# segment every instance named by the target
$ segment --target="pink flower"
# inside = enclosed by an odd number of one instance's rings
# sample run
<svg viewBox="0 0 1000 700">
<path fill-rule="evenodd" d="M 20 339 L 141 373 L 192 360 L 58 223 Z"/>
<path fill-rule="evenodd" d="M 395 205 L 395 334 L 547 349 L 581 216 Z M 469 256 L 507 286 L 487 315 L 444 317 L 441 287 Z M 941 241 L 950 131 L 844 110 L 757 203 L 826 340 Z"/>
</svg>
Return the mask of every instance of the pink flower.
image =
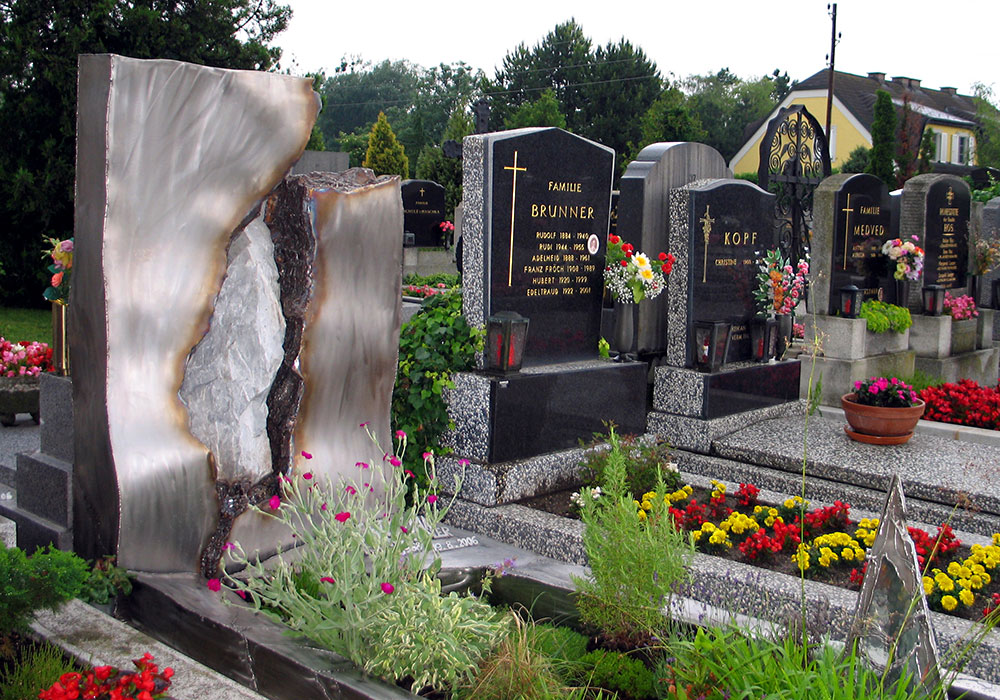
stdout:
<svg viewBox="0 0 1000 700">
<path fill-rule="evenodd" d="M 246 600 L 246 592 L 242 590 L 239 590 L 235 593 L 239 596 L 244 600 Z"/>
<path fill-rule="evenodd" d="M 427 502 L 430 504 L 434 504 L 438 499 L 437 495 L 432 494 L 427 497 Z"/>
<path fill-rule="evenodd" d="M 405 534 L 409 533 L 408 532 L 408 529 L 404 526 L 400 526 L 401 531 Z"/>
<path fill-rule="evenodd" d="M 470 463 L 469 460 L 465 459 L 459 459 L 458 464 L 462 467 L 468 467 Z"/>
<path fill-rule="evenodd" d="M 349 485 L 345 487 L 345 492 L 346 492 L 350 495 L 355 495 L 357 492 L 356 488 L 350 485 Z"/>
<path fill-rule="evenodd" d="M 325 501 L 321 506 L 321 511 L 326 511 L 327 509 L 327 504 Z"/>
<path fill-rule="evenodd" d="M 221 582 L 219 578 L 212 578 L 207 581 L 207 586 L 209 590 L 213 592 L 217 592 L 221 590 Z"/>
<path fill-rule="evenodd" d="M 307 452 L 303 450 L 301 454 L 306 460 L 312 459 L 312 454 Z"/>
<path fill-rule="evenodd" d="M 381 583 L 381 589 L 384 594 L 392 594 L 395 590 L 393 584 L 386 582 Z"/>
<path fill-rule="evenodd" d="M 389 459 L 390 464 L 395 467 L 399 467 L 402 463 L 400 459 L 394 455 Z"/>
<path fill-rule="evenodd" d="M 337 521 L 343 523 L 347 521 L 350 517 L 350 512 L 345 512 L 338 513 L 334 516 Z"/>
<path fill-rule="evenodd" d="M 408 469 L 404 471 L 404 474 L 409 478 L 415 478 L 415 474 L 410 470 L 409 471 Z"/>
<path fill-rule="evenodd" d="M 324 583 L 334 584 L 335 580 L 333 578 L 329 577 L 323 577 L 319 580 Z"/>
<path fill-rule="evenodd" d="M 233 550 L 235 550 L 235 545 L 231 542 L 227 542 L 222 546 L 222 551 Z"/>
<path fill-rule="evenodd" d="M 402 439 L 406 437 L 406 435 L 405 431 L 401 430 L 397 430 L 395 433 L 395 437 L 399 439 Z"/>
<path fill-rule="evenodd" d="M 303 474 L 303 479 L 308 480 L 312 479 L 313 477 L 312 473 L 311 472 L 307 472 Z"/>
<path fill-rule="evenodd" d="M 433 457 L 433 453 L 428 451 L 429 452 L 426 452 L 422 453 L 422 458 L 425 462 Z"/>
<path fill-rule="evenodd" d="M 367 420 L 366 422 L 360 423 L 359 426 L 361 428 L 366 428 L 369 424 L 369 422 Z"/>
<path fill-rule="evenodd" d="M 279 510 L 281 503 L 281 498 L 277 495 L 273 495 L 269 500 L 269 505 L 272 510 Z"/>
<path fill-rule="evenodd" d="M 369 468 L 369 464 L 368 463 L 359 461 L 360 462 L 356 462 L 356 467 L 361 467 L 359 468 L 365 469 Z"/>
</svg>

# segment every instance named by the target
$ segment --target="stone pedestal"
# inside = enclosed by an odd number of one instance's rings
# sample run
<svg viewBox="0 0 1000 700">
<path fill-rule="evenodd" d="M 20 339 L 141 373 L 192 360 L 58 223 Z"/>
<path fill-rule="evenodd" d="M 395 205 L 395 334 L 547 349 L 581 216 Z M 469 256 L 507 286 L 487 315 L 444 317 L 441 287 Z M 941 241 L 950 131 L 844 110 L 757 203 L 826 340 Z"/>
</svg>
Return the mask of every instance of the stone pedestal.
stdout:
<svg viewBox="0 0 1000 700">
<path fill-rule="evenodd" d="M 978 310 L 979 314 L 977 321 L 977 349 L 983 349 L 992 348 L 994 335 L 995 311 L 992 309 L 980 307 Z"/>
<path fill-rule="evenodd" d="M 970 379 L 977 382 L 983 386 L 991 386 L 996 385 L 998 378 L 998 360 L 1000 360 L 1000 348 L 993 347 L 941 358 L 916 357 L 915 368 L 932 377 L 939 378 L 946 382 L 956 382 L 962 379 Z"/>
<path fill-rule="evenodd" d="M 72 382 L 70 378 L 47 374 L 41 376 L 40 389 L 41 426 L 40 431 L 40 450 L 34 453 L 17 455 L 14 482 L 16 496 L 13 501 L 0 501 L 0 515 L 14 521 L 17 530 L 16 545 L 29 553 L 50 543 L 61 549 L 71 550 L 73 546 L 72 522 L 73 518 L 73 421 Z"/>
<path fill-rule="evenodd" d="M 977 349 L 978 331 L 977 333 L 978 320 L 974 318 L 965 320 L 952 322 L 951 333 L 951 355 L 956 355 L 973 351 Z"/>
<path fill-rule="evenodd" d="M 952 325 L 953 321 L 950 315 L 935 316 L 913 315 L 913 324 L 911 328 L 909 337 L 910 349 L 916 353 L 917 357 L 928 358 L 944 358 L 951 354 Z"/>
</svg>

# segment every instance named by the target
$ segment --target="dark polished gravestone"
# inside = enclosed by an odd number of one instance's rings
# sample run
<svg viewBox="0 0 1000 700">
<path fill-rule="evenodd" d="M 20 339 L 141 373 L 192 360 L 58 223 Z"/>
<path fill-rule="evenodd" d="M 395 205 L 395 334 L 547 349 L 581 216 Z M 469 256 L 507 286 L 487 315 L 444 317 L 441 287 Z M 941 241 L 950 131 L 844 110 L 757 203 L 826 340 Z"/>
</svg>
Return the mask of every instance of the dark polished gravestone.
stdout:
<svg viewBox="0 0 1000 700">
<path fill-rule="evenodd" d="M 444 240 L 440 225 L 445 219 L 445 188 L 441 185 L 429 180 L 406 180 L 401 185 L 404 221 L 404 233 L 413 233 L 412 246 L 429 247 L 442 245 Z"/>
<path fill-rule="evenodd" d="M 836 315 L 839 303 L 839 289 L 852 284 L 863 290 L 863 297 L 897 304 L 893 272 L 889 260 L 881 251 L 884 241 L 897 237 L 897 226 L 887 187 L 879 178 L 865 174 L 838 174 L 824 180 L 814 192 L 814 216 L 810 268 L 810 294 L 814 307 L 819 313 Z"/>
<path fill-rule="evenodd" d="M 614 151 L 556 128 L 514 130 L 467 139 L 465 201 L 470 202 L 470 190 L 476 190 L 481 208 L 474 213 L 469 205 L 465 236 L 465 314 L 473 325 L 482 324 L 497 311 L 514 311 L 531 320 L 524 360 L 526 366 L 596 358 L 600 326 L 603 273 L 609 217 Z M 470 182 L 468 171 L 482 170 L 483 180 Z"/>
<path fill-rule="evenodd" d="M 463 310 L 470 325 L 484 325 L 491 313 L 513 310 L 530 319 L 523 371 L 497 376 L 482 371 L 458 373 L 447 401 L 456 428 L 444 439 L 457 456 L 474 462 L 462 492 L 476 491 L 476 484 L 492 483 L 508 466 L 571 449 L 603 428 L 602 421 L 614 421 L 624 433 L 643 434 L 646 428 L 646 363 L 612 363 L 598 358 L 605 250 L 608 233 L 614 154 L 609 148 L 556 128 L 533 128 L 465 137 L 463 155 L 464 237 Z M 554 486 L 553 479 L 523 482 L 522 497 Z"/>
<path fill-rule="evenodd" d="M 732 324 L 730 345 L 726 362 L 734 362 L 752 359 L 748 322 L 758 312 L 753 292 L 757 285 L 756 277 L 760 258 L 765 251 L 778 247 L 778 236 L 774 213 L 774 196 L 744 180 L 704 180 L 672 191 L 670 195 L 670 250 L 678 257 L 673 272 L 668 278 L 668 328 L 667 361 L 676 368 L 695 365 L 692 347 L 695 323 L 702 321 L 724 321 Z"/>
<path fill-rule="evenodd" d="M 704 144 L 689 142 L 653 143 L 642 149 L 623 174 L 620 185 L 620 221 L 616 231 L 624 240 L 650 256 L 655 256 L 660 252 L 678 252 L 668 248 L 670 225 L 668 192 L 696 180 L 711 178 L 731 178 L 732 173 L 719 152 Z M 636 333 L 638 351 L 643 355 L 662 354 L 667 346 L 668 294 L 662 294 L 655 299 L 643 301 L 639 306 Z"/>
<path fill-rule="evenodd" d="M 927 174 L 914 177 L 907 181 L 903 191 L 901 213 L 901 234 L 907 236 L 914 234 L 918 236 L 925 251 L 925 260 L 923 278 L 923 285 L 938 284 L 948 289 L 961 289 L 967 286 L 969 221 L 971 215 L 970 192 L 969 187 L 961 178 L 952 175 Z"/>
</svg>

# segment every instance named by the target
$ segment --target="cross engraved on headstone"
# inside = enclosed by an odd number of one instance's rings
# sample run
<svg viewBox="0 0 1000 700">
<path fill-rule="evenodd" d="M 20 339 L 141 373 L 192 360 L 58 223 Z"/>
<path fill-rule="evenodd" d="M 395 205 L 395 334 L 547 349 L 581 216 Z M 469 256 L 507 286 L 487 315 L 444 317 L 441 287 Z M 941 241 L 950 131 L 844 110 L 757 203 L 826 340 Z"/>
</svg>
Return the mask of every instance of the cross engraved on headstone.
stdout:
<svg viewBox="0 0 1000 700">
<path fill-rule="evenodd" d="M 844 248 L 843 270 L 847 271 L 847 259 L 849 247 L 848 241 L 850 230 L 850 214 L 854 212 L 854 208 L 851 208 L 850 199 L 852 195 L 848 192 L 846 206 L 841 210 L 845 215 Z"/>
<path fill-rule="evenodd" d="M 508 286 L 512 286 L 513 256 L 514 246 L 513 242 L 514 234 L 514 226 L 516 206 L 516 184 L 518 172 L 526 172 L 526 168 L 522 167 L 518 167 L 517 162 L 518 151 L 514 150 L 513 166 L 504 166 L 504 170 L 508 170 L 512 171 L 511 219 L 510 224 L 510 255 L 508 269 Z"/>
<path fill-rule="evenodd" d="M 911 679 L 930 691 L 938 685 L 940 674 L 937 651 L 915 548 L 907 529 L 905 517 L 905 499 L 898 474 L 893 474 L 875 541 L 868 556 L 868 562 L 847 645 L 848 651 L 857 642 L 857 653 L 879 667 L 887 667 L 886 679 L 893 684 L 901 678 L 904 669 Z"/>
<path fill-rule="evenodd" d="M 946 197 L 949 206 L 952 205 L 955 197 L 954 191 L 952 187 L 949 187 Z"/>
<path fill-rule="evenodd" d="M 419 191 L 421 197 L 423 197 L 425 193 L 425 190 L 422 186 Z"/>
<path fill-rule="evenodd" d="M 715 221 L 715 219 L 710 217 L 709 211 L 710 205 L 706 205 L 705 213 L 699 221 L 703 224 L 703 232 L 705 247 L 703 266 L 703 277 L 702 282 L 707 282 L 707 263 L 709 239 L 711 233 L 712 225 Z"/>
</svg>

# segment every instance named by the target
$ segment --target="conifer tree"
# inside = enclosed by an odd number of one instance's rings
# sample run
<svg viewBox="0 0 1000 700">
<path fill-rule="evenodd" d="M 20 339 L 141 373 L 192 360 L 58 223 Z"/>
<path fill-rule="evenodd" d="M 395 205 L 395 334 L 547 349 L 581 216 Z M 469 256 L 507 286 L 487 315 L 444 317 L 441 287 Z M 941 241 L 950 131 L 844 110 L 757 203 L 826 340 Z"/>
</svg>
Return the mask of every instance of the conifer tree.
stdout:
<svg viewBox="0 0 1000 700">
<path fill-rule="evenodd" d="M 877 91 L 871 132 L 872 136 L 872 145 L 867 172 L 878 177 L 890 186 L 894 187 L 896 183 L 894 168 L 894 160 L 896 136 L 896 113 L 889 93 L 883 90 Z"/>
<path fill-rule="evenodd" d="M 380 112 L 377 120 L 373 126 L 369 136 L 368 146 L 363 166 L 374 171 L 376 175 L 393 174 L 399 175 L 403 178 L 409 178 L 409 164 L 403 145 L 399 143 L 386 118 L 384 112 Z"/>
</svg>

